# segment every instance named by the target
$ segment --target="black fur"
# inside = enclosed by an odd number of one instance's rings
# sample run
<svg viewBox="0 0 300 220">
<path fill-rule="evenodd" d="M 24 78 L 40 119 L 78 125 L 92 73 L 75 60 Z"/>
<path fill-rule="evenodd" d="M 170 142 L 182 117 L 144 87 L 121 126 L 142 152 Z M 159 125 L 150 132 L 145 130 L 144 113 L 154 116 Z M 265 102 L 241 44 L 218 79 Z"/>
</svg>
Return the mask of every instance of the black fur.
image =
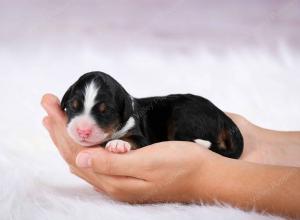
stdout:
<svg viewBox="0 0 300 220">
<path fill-rule="evenodd" d="M 75 97 L 83 102 L 85 85 L 93 80 L 100 89 L 96 98 L 98 103 L 105 103 L 108 107 L 107 111 L 103 114 L 98 113 L 96 105 L 92 111 L 92 115 L 100 127 L 104 129 L 110 127 L 121 128 L 131 115 L 135 118 L 136 124 L 127 134 L 125 138 L 139 148 L 153 143 L 170 140 L 191 141 L 198 139 L 208 140 L 212 143 L 210 150 L 230 158 L 239 158 L 243 150 L 243 138 L 238 128 L 230 118 L 208 100 L 202 97 L 189 94 L 184 94 L 170 95 L 162 97 L 153 97 L 137 99 L 133 99 L 119 83 L 110 76 L 102 72 L 91 72 L 84 75 L 68 89 L 62 100 L 61 105 L 62 109 L 65 109 L 69 120 L 83 111 L 80 107 L 74 110 L 70 104 Z M 132 108 L 132 100 L 135 104 Z"/>
</svg>

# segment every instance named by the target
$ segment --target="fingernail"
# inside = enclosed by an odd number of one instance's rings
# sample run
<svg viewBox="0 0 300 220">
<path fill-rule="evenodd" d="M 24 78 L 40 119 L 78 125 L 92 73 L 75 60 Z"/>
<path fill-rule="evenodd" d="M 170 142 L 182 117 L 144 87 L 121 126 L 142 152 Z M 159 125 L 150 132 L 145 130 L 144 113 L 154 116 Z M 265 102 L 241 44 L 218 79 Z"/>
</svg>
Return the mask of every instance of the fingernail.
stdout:
<svg viewBox="0 0 300 220">
<path fill-rule="evenodd" d="M 78 167 L 85 168 L 91 167 L 91 157 L 90 153 L 84 152 L 83 153 L 79 153 L 76 158 L 76 164 Z"/>
</svg>

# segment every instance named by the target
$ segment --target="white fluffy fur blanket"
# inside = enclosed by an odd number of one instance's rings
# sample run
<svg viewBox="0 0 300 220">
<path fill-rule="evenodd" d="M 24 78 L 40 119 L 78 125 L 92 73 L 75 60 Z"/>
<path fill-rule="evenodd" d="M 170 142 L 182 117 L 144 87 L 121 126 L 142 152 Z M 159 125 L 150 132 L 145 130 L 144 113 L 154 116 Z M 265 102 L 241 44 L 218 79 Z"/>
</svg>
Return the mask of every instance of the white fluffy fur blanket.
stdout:
<svg viewBox="0 0 300 220">
<path fill-rule="evenodd" d="M 140 205 L 130 205 L 114 201 L 92 190 L 90 186 L 76 177 L 71 175 L 50 140 L 46 132 L 42 127 L 41 122 L 44 113 L 39 105 L 40 98 L 44 92 L 51 91 L 61 96 L 70 83 L 74 81 L 80 74 L 93 69 L 102 70 L 110 73 L 125 86 L 132 95 L 139 96 L 159 95 L 176 92 L 189 92 L 201 95 L 210 99 L 223 110 L 237 112 L 244 115 L 254 122 L 267 127 L 279 129 L 300 129 L 299 125 L 300 117 L 299 112 L 300 58 L 299 54 L 283 49 L 276 57 L 264 51 L 242 51 L 216 56 L 206 51 L 188 55 L 179 53 L 170 59 L 165 53 L 136 50 L 118 54 L 119 66 L 101 53 L 92 52 L 77 54 L 72 51 L 65 51 L 58 54 L 59 48 L 39 52 L 39 57 L 35 56 L 35 50 L 25 56 L 6 50 L 6 56 L 2 65 L 0 86 L 1 100 L 0 129 L 1 133 L 0 146 L 0 219 L 24 219 L 28 220 L 63 219 L 81 220 L 98 219 L 218 219 L 279 219 L 281 218 L 258 214 L 254 212 L 246 212 L 224 205 L 208 206 L 172 204 Z M 72 56 L 72 61 L 64 58 Z"/>
</svg>

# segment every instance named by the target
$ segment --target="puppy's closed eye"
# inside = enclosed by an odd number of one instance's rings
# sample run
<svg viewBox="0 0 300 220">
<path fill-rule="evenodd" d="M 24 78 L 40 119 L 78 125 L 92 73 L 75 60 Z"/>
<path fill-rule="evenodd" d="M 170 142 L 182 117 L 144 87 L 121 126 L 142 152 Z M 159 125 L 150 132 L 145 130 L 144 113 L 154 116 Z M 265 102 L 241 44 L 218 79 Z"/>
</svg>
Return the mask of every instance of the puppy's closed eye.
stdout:
<svg viewBox="0 0 300 220">
<path fill-rule="evenodd" d="M 101 113 L 105 113 L 107 111 L 107 107 L 105 103 L 102 103 L 98 104 L 98 111 Z"/>
<path fill-rule="evenodd" d="M 79 111 L 82 107 L 82 103 L 77 99 L 75 99 L 71 101 L 70 106 L 72 111 Z"/>
</svg>

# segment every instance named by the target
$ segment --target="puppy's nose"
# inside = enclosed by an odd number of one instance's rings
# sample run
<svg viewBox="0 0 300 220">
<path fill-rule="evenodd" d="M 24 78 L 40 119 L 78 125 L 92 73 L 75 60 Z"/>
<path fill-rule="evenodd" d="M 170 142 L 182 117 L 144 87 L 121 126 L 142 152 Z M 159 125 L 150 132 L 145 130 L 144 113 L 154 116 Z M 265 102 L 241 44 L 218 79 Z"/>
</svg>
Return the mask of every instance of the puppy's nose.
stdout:
<svg viewBox="0 0 300 220">
<path fill-rule="evenodd" d="M 92 133 L 92 129 L 81 129 L 77 128 L 77 132 L 80 137 L 84 138 L 88 138 L 91 134 Z"/>
</svg>

